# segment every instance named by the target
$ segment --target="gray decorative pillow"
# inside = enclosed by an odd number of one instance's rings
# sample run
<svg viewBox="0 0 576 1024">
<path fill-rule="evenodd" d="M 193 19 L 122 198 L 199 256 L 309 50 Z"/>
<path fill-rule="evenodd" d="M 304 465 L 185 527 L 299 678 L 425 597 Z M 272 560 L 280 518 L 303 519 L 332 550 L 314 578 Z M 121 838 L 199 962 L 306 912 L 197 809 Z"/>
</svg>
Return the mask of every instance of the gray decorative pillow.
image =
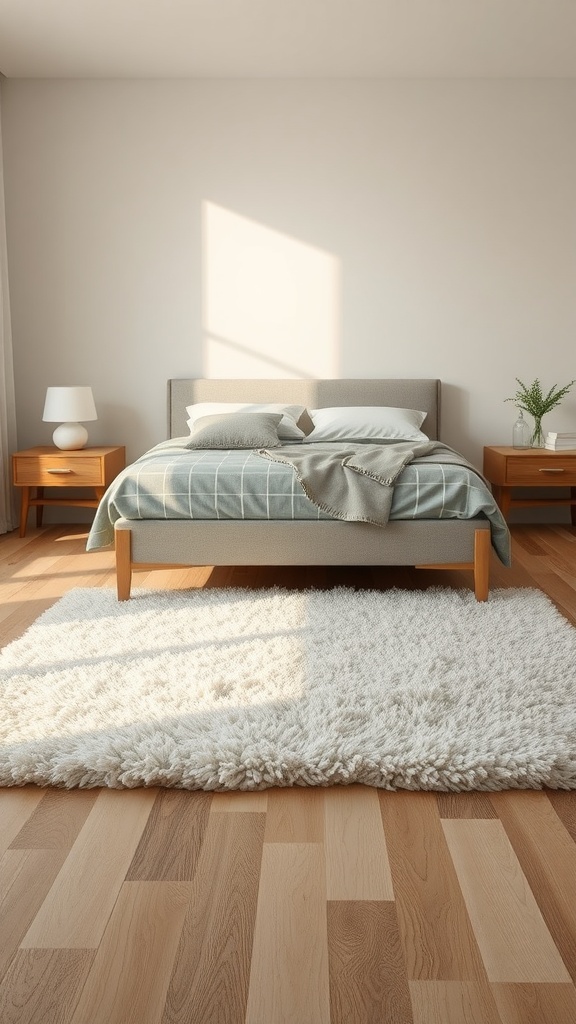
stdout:
<svg viewBox="0 0 576 1024">
<path fill-rule="evenodd" d="M 277 447 L 281 444 L 277 429 L 282 418 L 282 414 L 268 413 L 230 413 L 232 414 L 211 415 L 199 418 L 192 428 L 190 438 L 184 447 L 191 449 L 248 449 Z"/>
</svg>

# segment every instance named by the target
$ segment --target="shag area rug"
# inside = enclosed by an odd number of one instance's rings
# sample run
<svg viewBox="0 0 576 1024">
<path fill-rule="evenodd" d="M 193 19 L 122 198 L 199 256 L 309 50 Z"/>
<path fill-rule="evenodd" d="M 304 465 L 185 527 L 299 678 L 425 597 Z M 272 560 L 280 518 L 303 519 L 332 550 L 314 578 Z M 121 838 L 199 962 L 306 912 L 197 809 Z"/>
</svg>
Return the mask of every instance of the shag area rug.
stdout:
<svg viewBox="0 0 576 1024">
<path fill-rule="evenodd" d="M 353 781 L 387 789 L 468 790 L 553 787 L 576 788 L 576 631 L 541 592 L 529 589 L 494 590 L 485 604 L 465 590 L 361 591 L 343 588 L 327 591 L 216 589 L 179 592 L 135 591 L 130 602 L 118 603 L 112 589 L 72 590 L 0 655 L 0 784 L 32 783 L 68 787 L 131 787 L 155 785 L 206 790 L 255 790 L 273 786 L 322 786 Z"/>
</svg>

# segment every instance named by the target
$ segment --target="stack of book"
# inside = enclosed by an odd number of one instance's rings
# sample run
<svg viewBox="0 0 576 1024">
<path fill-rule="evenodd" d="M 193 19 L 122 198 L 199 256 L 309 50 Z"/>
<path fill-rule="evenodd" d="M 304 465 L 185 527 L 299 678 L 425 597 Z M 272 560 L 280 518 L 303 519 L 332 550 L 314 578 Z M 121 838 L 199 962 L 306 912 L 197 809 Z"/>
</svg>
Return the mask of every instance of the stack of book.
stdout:
<svg viewBox="0 0 576 1024">
<path fill-rule="evenodd" d="M 572 432 L 547 432 L 545 439 L 545 448 L 549 450 L 555 451 L 571 449 L 576 449 L 576 431 Z"/>
</svg>

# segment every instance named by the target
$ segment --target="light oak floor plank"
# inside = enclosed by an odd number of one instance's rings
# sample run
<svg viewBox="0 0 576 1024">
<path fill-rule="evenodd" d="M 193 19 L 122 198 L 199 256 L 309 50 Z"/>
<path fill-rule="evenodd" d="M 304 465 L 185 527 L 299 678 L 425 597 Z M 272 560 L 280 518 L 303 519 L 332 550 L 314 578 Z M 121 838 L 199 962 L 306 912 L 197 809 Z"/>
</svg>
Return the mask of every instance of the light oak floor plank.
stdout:
<svg viewBox="0 0 576 1024">
<path fill-rule="evenodd" d="M 96 948 L 99 944 L 154 802 L 156 789 L 131 791 L 101 791 L 89 816 L 42 906 L 22 942 L 24 948 Z"/>
<path fill-rule="evenodd" d="M 414 1018 L 414 1024 L 502 1024 L 491 990 L 489 986 L 471 982 L 449 981 L 410 981 L 410 988 Z"/>
<path fill-rule="evenodd" d="M 0 571 L 4 571 L 5 566 L 10 570 L 10 566 L 15 564 L 20 560 L 30 556 L 36 548 L 46 550 L 46 541 L 50 539 L 52 534 L 57 534 L 59 528 L 46 529 L 42 530 L 29 530 L 25 538 L 19 538 L 18 529 L 1 536 L 0 561 Z"/>
<path fill-rule="evenodd" d="M 7 603 L 0 611 L 0 646 L 4 646 L 21 636 L 32 623 L 45 611 L 55 603 L 56 598 L 32 599 L 32 598 L 21 601 L 19 594 L 17 594 L 18 601 Z"/>
<path fill-rule="evenodd" d="M 325 792 L 325 834 L 326 878 L 327 899 L 332 900 L 394 900 L 394 893 L 377 791 L 363 786 L 352 785 L 332 787 Z"/>
<path fill-rule="evenodd" d="M 576 1024 L 576 992 L 573 985 L 563 984 L 509 984 L 497 983 L 492 987 L 502 1024 Z"/>
<path fill-rule="evenodd" d="M 549 566 L 571 574 L 574 572 L 574 553 L 569 542 L 567 544 L 567 535 L 559 535 L 552 530 L 544 532 L 531 529 L 530 536 L 534 545 L 538 546 L 540 555 L 545 556 Z"/>
<path fill-rule="evenodd" d="M 322 844 L 306 843 L 268 843 L 264 845 L 253 950 L 246 1024 L 283 1024 L 290 1021 L 300 1024 L 330 1024 L 325 875 Z"/>
<path fill-rule="evenodd" d="M 174 959 L 192 890 L 191 882 L 128 882 L 123 885 L 75 1010 L 70 1024 L 157 1024 L 161 1017 Z"/>
<path fill-rule="evenodd" d="M 0 1019 L 3 1024 L 70 1024 L 73 1011 L 87 976 L 95 954 L 95 950 L 67 949 L 19 949 L 16 954 L 0 987 Z M 88 1020 L 83 1024 L 92 1024 Z"/>
<path fill-rule="evenodd" d="M 209 816 L 212 797 L 209 793 L 168 790 L 159 790 L 127 875 L 128 880 L 186 881 L 193 878 Z"/>
<path fill-rule="evenodd" d="M 471 792 L 467 793 L 437 793 L 436 796 L 440 818 L 455 818 L 496 818 L 497 814 L 489 798 L 488 794 L 480 792 Z"/>
<path fill-rule="evenodd" d="M 528 791 L 517 794 L 509 792 L 491 794 L 491 800 L 504 827 L 543 916 L 548 929 L 573 980 L 576 981 L 576 845 L 558 817 L 545 793 Z"/>
<path fill-rule="evenodd" d="M 37 787 L 27 786 L 22 788 L 0 789 L 0 857 L 7 850 L 33 813 L 44 796 L 45 791 Z"/>
<path fill-rule="evenodd" d="M 40 850 L 17 850 L 9 849 L 0 860 L 0 978 L 4 975 L 11 959 L 44 900 L 60 869 L 66 855 L 66 851 Z"/>
<path fill-rule="evenodd" d="M 246 1007 L 264 830 L 264 816 L 253 812 L 241 813 L 210 813 L 197 869 L 192 885 L 191 900 L 182 930 L 161 1024 L 244 1024 Z"/>
<path fill-rule="evenodd" d="M 42 580 L 46 581 L 58 573 L 54 571 L 59 564 L 61 559 L 66 552 L 61 550 L 51 555 L 38 555 L 21 562 L 19 566 L 12 565 L 12 571 L 10 575 L 10 583 L 16 583 L 20 581 L 24 583 L 35 582 Z M 68 553 L 73 556 L 73 549 L 71 545 Z M 2 589 L 0 589 L 0 596 L 3 597 Z"/>
<path fill-rule="evenodd" d="M 242 792 L 221 793 L 214 793 L 212 797 L 211 812 L 216 813 L 243 813 L 247 812 L 266 813 L 268 808 L 268 791 L 256 792 Z"/>
<path fill-rule="evenodd" d="M 515 540 L 515 549 L 516 553 L 521 551 L 531 555 L 541 556 L 545 554 L 545 548 L 542 542 L 543 539 L 540 534 L 535 534 L 530 525 L 526 524 L 517 533 Z"/>
<path fill-rule="evenodd" d="M 351 1021 L 361 1021 L 365 1024 L 379 1024 L 389 1021 L 399 1024 L 413 1024 L 411 1004 L 394 903 L 381 901 L 338 901 L 328 903 L 328 935 L 331 1024 L 347 1024 Z"/>
<path fill-rule="evenodd" d="M 295 843 L 315 842 L 321 844 L 324 840 L 324 811 L 325 789 L 297 788 L 273 788 L 268 791 L 265 842 Z"/>
<path fill-rule="evenodd" d="M 566 582 L 562 576 L 551 573 L 541 573 L 535 576 L 536 581 L 546 592 L 561 613 L 574 625 L 576 625 L 576 590 L 573 586 Z"/>
<path fill-rule="evenodd" d="M 62 531 L 61 527 L 56 526 L 44 531 L 38 531 L 35 535 L 25 539 L 21 548 L 10 551 L 8 555 L 3 557 L 0 551 L 0 585 L 9 584 L 27 583 L 33 580 L 49 576 L 51 569 L 62 556 L 74 556 L 77 560 L 79 535 L 75 533 L 68 537 Z M 2 537 L 2 551 L 11 544 L 9 539 Z M 111 569 L 113 564 L 113 558 L 108 553 L 108 559 Z M 88 571 L 88 564 L 86 564 L 84 571 Z M 79 565 L 76 560 L 76 570 Z"/>
<path fill-rule="evenodd" d="M 493 982 L 521 982 L 525 981 L 570 982 L 570 977 L 547 928 L 515 854 L 500 821 L 442 820 L 444 831 L 489 979 Z"/>
<path fill-rule="evenodd" d="M 483 977 L 484 972 L 472 930 L 443 834 L 434 793 L 379 793 L 379 799 L 389 855 L 400 930 L 409 980 L 474 980 Z"/>
<path fill-rule="evenodd" d="M 576 843 L 576 797 L 574 792 L 570 792 L 553 790 L 545 790 L 547 797 L 564 826 L 571 836 L 573 841 Z"/>
<path fill-rule="evenodd" d="M 79 790 L 45 789 L 41 800 L 28 820 L 11 843 L 11 849 L 57 849 L 70 850 L 92 809 L 99 793 L 99 789 Z"/>
</svg>

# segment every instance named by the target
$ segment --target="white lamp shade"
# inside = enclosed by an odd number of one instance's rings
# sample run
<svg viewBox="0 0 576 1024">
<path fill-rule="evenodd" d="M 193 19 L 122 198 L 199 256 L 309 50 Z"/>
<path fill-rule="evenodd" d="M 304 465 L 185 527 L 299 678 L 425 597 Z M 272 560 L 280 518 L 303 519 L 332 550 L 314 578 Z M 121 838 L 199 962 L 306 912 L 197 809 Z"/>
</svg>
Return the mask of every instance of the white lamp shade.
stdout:
<svg viewBox="0 0 576 1024">
<path fill-rule="evenodd" d="M 67 387 L 48 387 L 43 414 L 43 421 L 52 422 L 79 422 L 98 419 L 96 411 L 91 387 L 83 386 L 71 386 Z"/>
</svg>

